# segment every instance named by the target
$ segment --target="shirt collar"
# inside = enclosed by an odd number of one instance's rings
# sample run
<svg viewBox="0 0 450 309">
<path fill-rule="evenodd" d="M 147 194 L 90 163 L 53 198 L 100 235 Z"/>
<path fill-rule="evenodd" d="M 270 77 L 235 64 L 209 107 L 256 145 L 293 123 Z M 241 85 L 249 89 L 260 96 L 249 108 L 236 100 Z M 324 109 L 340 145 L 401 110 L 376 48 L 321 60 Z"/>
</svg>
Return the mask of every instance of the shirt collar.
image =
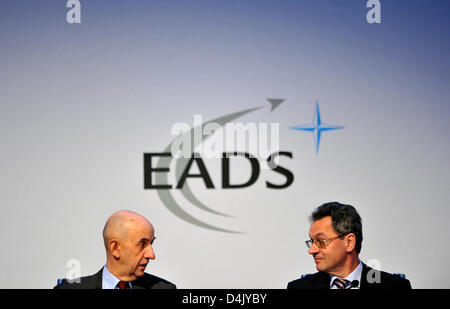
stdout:
<svg viewBox="0 0 450 309">
<path fill-rule="evenodd" d="M 360 288 L 361 284 L 361 278 L 362 274 L 363 266 L 361 261 L 359 261 L 359 264 L 356 269 L 345 278 L 341 278 L 341 279 L 345 279 L 351 282 L 355 280 L 357 280 L 359 283 L 357 288 Z M 335 278 L 339 278 L 337 276 L 331 275 L 330 274 L 331 279 L 330 283 L 330 287 L 331 287 Z"/>
<path fill-rule="evenodd" d="M 120 280 L 121 279 L 116 278 L 113 274 L 111 274 L 105 265 L 103 268 L 102 277 L 102 289 L 116 289 L 117 287 L 117 285 Z M 132 287 L 131 282 L 128 282 L 131 290 Z"/>
</svg>

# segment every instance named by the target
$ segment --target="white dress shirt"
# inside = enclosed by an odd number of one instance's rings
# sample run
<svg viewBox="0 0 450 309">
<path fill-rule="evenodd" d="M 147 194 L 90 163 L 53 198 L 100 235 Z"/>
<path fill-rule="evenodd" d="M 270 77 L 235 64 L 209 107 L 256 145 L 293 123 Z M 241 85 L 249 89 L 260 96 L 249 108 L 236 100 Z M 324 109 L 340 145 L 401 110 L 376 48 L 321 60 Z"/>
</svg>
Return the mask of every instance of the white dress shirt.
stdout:
<svg viewBox="0 0 450 309">
<path fill-rule="evenodd" d="M 117 278 L 112 274 L 109 271 L 106 266 L 103 267 L 102 278 L 102 289 L 118 289 L 119 287 L 117 285 L 121 280 Z M 132 286 L 131 282 L 128 282 L 131 290 L 132 288 Z"/>
<path fill-rule="evenodd" d="M 353 289 L 359 289 L 361 284 L 361 279 L 363 267 L 362 263 L 360 260 L 359 264 L 356 269 L 345 278 L 341 278 L 339 279 L 344 279 L 349 281 L 351 285 L 351 283 L 352 281 L 357 280 L 358 282 L 358 286 L 356 287 L 350 287 Z M 338 288 L 334 285 L 333 284 L 335 278 L 340 278 L 332 275 L 330 275 L 331 277 L 330 285 L 330 289 L 336 289 Z"/>
</svg>

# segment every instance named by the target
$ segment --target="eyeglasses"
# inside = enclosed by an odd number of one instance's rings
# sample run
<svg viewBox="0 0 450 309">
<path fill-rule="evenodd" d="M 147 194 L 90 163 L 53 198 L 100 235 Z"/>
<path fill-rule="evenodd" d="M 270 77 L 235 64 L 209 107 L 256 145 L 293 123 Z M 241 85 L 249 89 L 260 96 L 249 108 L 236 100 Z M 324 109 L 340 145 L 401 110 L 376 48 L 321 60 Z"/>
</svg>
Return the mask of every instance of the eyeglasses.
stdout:
<svg viewBox="0 0 450 309">
<path fill-rule="evenodd" d="M 321 249 L 326 247 L 332 240 L 346 236 L 349 233 L 334 237 L 322 240 L 312 240 L 312 239 L 305 241 L 306 244 L 308 248 L 311 248 L 314 242 L 317 246 L 317 247 Z"/>
</svg>

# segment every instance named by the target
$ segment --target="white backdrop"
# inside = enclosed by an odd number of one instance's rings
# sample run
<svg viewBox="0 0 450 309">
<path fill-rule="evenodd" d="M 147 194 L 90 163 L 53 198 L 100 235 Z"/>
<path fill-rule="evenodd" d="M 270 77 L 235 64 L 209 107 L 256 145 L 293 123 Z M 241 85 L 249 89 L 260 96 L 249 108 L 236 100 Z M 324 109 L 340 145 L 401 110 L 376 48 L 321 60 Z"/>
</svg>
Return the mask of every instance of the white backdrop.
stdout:
<svg viewBox="0 0 450 309">
<path fill-rule="evenodd" d="M 308 237 L 310 212 L 324 202 L 337 201 L 354 205 L 362 215 L 364 237 L 361 260 L 378 260 L 384 271 L 405 273 L 415 288 L 449 288 L 449 172 L 449 105 L 448 18 L 441 7 L 417 1 L 416 6 L 402 7 L 400 2 L 384 2 L 382 24 L 370 26 L 365 19 L 366 8 L 359 1 L 314 3 L 287 1 L 282 6 L 271 2 L 193 1 L 188 5 L 179 1 L 105 5 L 106 1 L 83 3 L 83 20 L 78 26 L 65 23 L 66 8 L 57 1 L 42 1 L 41 5 L 25 1 L 3 1 L 0 5 L 0 189 L 1 265 L 0 288 L 49 288 L 74 270 L 65 264 L 74 259 L 80 262 L 82 276 L 95 273 L 106 263 L 101 232 L 108 215 L 119 209 L 129 209 L 145 215 L 156 227 L 155 259 L 146 270 L 173 282 L 180 288 L 282 288 L 302 274 L 316 272 L 304 242 Z M 245 232 L 241 234 L 222 233 L 195 226 L 171 214 L 154 190 L 144 190 L 143 153 L 163 151 L 174 137 L 169 132 L 176 122 L 193 124 L 194 114 L 201 114 L 205 121 L 257 106 L 266 106 L 235 121 L 245 123 L 280 123 L 280 150 L 292 152 L 293 158 L 282 158 L 280 163 L 295 175 L 292 186 L 279 190 L 266 189 L 265 182 L 283 183 L 284 178 L 269 170 L 262 171 L 257 183 L 245 189 L 221 189 L 220 159 L 204 160 L 216 188 L 208 191 L 200 179 L 187 180 L 196 197 L 214 210 L 234 216 L 229 218 L 210 214 L 192 206 L 174 188 L 173 193 L 181 208 L 198 219 L 222 228 Z M 292 130 L 288 127 L 312 123 L 316 101 L 319 105 L 323 122 L 345 126 L 343 130 L 323 132 L 319 152 L 315 153 L 312 133 Z M 248 165 L 231 162 L 235 181 L 249 176 Z M 266 98 L 285 98 L 284 102 L 272 112 Z M 173 185 L 173 163 L 168 177 Z M 416 18 L 420 9 L 423 18 Z"/>
</svg>

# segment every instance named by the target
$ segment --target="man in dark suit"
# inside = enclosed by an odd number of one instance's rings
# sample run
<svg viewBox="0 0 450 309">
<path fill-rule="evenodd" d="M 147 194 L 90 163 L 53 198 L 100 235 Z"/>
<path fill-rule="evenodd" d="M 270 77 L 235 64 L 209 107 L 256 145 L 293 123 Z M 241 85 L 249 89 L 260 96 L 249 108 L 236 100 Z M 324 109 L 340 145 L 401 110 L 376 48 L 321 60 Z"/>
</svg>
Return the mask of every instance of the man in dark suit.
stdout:
<svg viewBox="0 0 450 309">
<path fill-rule="evenodd" d="M 66 280 L 54 288 L 59 289 L 176 289 L 175 285 L 161 278 L 148 274 L 144 272 L 149 261 L 155 259 L 155 255 L 152 246 L 155 239 L 153 226 L 149 221 L 142 216 L 131 211 L 123 210 L 115 213 L 110 216 L 105 225 L 103 232 L 103 236 L 106 253 L 106 265 L 98 272 L 94 275 L 79 278 L 69 281 Z"/>
<path fill-rule="evenodd" d="M 320 206 L 311 214 L 310 240 L 306 241 L 309 251 L 308 253 L 312 255 L 316 264 L 317 273 L 289 282 L 287 289 L 344 289 L 357 288 L 361 289 L 378 288 L 398 288 L 411 289 L 410 281 L 399 276 L 387 273 L 370 268 L 359 260 L 359 255 L 363 238 L 361 218 L 354 207 L 336 202 L 331 202 Z"/>
</svg>

